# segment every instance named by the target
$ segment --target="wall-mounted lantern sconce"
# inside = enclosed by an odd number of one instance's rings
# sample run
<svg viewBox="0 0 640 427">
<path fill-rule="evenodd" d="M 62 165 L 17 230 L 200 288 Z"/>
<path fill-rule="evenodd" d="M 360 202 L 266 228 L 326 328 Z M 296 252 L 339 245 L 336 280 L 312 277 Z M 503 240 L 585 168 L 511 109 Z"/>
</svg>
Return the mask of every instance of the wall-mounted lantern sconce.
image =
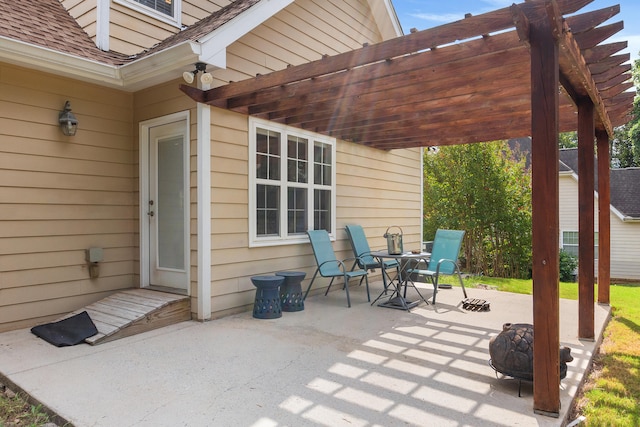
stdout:
<svg viewBox="0 0 640 427">
<path fill-rule="evenodd" d="M 206 72 L 206 68 L 207 64 L 201 62 L 195 63 L 196 69 L 191 72 L 183 72 L 183 78 L 187 83 L 192 84 L 196 76 L 199 72 L 203 72 L 200 78 L 203 84 L 211 84 L 213 81 L 213 77 L 210 73 Z"/>
<path fill-rule="evenodd" d="M 64 135 L 69 136 L 74 136 L 76 133 L 78 125 L 78 121 L 74 114 L 71 111 L 70 102 L 66 101 L 64 108 L 64 110 L 60 112 L 59 117 L 59 124 L 62 131 Z"/>
</svg>

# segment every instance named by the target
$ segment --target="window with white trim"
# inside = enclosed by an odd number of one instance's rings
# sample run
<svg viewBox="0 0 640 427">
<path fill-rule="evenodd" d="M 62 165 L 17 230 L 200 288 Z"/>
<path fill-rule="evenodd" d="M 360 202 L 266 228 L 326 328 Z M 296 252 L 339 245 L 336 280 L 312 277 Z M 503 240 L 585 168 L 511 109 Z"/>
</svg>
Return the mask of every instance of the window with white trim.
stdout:
<svg viewBox="0 0 640 427">
<path fill-rule="evenodd" d="M 562 231 L 562 249 L 577 258 L 579 257 L 579 231 Z M 599 259 L 598 258 L 598 232 L 594 232 L 594 240 L 595 260 Z"/>
<path fill-rule="evenodd" d="M 114 2 L 124 5 L 147 15 L 152 16 L 160 20 L 179 26 L 181 25 L 181 0 L 114 0 Z"/>
<path fill-rule="evenodd" d="M 303 242 L 307 242 L 306 231 L 310 229 L 324 229 L 335 236 L 335 139 L 259 119 L 250 118 L 250 186 L 249 213 L 251 246 L 259 246 Z"/>
</svg>

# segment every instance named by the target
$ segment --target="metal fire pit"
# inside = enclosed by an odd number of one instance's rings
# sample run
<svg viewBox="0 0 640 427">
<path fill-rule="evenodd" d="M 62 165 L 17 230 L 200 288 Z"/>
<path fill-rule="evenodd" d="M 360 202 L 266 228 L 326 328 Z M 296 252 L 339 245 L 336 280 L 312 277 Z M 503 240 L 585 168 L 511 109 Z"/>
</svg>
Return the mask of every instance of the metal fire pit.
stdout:
<svg viewBox="0 0 640 427">
<path fill-rule="evenodd" d="M 498 373 L 511 377 L 519 381 L 518 397 L 521 397 L 521 381 L 533 381 L 533 352 L 534 336 L 533 325 L 524 323 L 504 323 L 502 332 L 490 340 L 489 347 L 490 358 L 489 364 L 496 372 L 496 378 Z M 567 362 L 571 362 L 573 358 L 570 353 L 571 349 L 568 347 L 560 347 L 560 379 L 565 378 L 567 373 Z"/>
</svg>

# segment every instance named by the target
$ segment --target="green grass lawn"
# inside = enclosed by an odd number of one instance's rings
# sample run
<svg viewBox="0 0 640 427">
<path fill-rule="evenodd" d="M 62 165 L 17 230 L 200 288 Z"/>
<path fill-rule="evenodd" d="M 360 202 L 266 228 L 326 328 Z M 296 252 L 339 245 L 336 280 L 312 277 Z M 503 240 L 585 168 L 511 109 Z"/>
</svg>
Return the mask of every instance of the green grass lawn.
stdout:
<svg viewBox="0 0 640 427">
<path fill-rule="evenodd" d="M 594 360 L 594 367 L 578 399 L 575 416 L 582 415 L 587 418 L 580 426 L 607 426 L 633 427 L 640 426 L 640 284 L 630 285 L 610 285 L 610 295 L 613 317 L 604 332 L 604 339 L 599 351 Z M 502 291 L 532 294 L 532 280 L 500 279 L 484 277 L 465 279 L 465 286 L 473 287 L 479 284 L 488 285 Z M 560 283 L 560 298 L 578 299 L 578 283 Z"/>
</svg>

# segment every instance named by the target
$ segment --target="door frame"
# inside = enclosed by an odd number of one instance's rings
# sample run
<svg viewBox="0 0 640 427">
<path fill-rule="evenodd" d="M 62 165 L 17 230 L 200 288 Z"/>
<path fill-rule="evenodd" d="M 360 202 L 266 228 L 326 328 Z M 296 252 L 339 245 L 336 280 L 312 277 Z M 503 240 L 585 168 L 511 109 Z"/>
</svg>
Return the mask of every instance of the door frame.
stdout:
<svg viewBox="0 0 640 427">
<path fill-rule="evenodd" d="M 147 202 L 149 198 L 149 132 L 151 128 L 179 121 L 186 121 L 185 138 L 185 147 L 186 151 L 185 162 L 185 181 L 189 187 L 190 167 L 190 112 L 187 110 L 144 121 L 139 123 L 139 196 L 138 200 L 139 208 L 139 237 L 140 261 L 139 265 L 140 283 L 141 288 L 151 288 L 149 267 L 150 259 L 150 240 L 149 229 L 150 225 Z M 186 188 L 185 195 L 186 216 L 185 221 L 185 249 L 187 253 L 186 278 L 187 282 L 185 286 L 186 295 L 190 295 L 190 239 L 190 187 Z M 168 292 L 181 293 L 177 289 L 161 288 Z"/>
</svg>

